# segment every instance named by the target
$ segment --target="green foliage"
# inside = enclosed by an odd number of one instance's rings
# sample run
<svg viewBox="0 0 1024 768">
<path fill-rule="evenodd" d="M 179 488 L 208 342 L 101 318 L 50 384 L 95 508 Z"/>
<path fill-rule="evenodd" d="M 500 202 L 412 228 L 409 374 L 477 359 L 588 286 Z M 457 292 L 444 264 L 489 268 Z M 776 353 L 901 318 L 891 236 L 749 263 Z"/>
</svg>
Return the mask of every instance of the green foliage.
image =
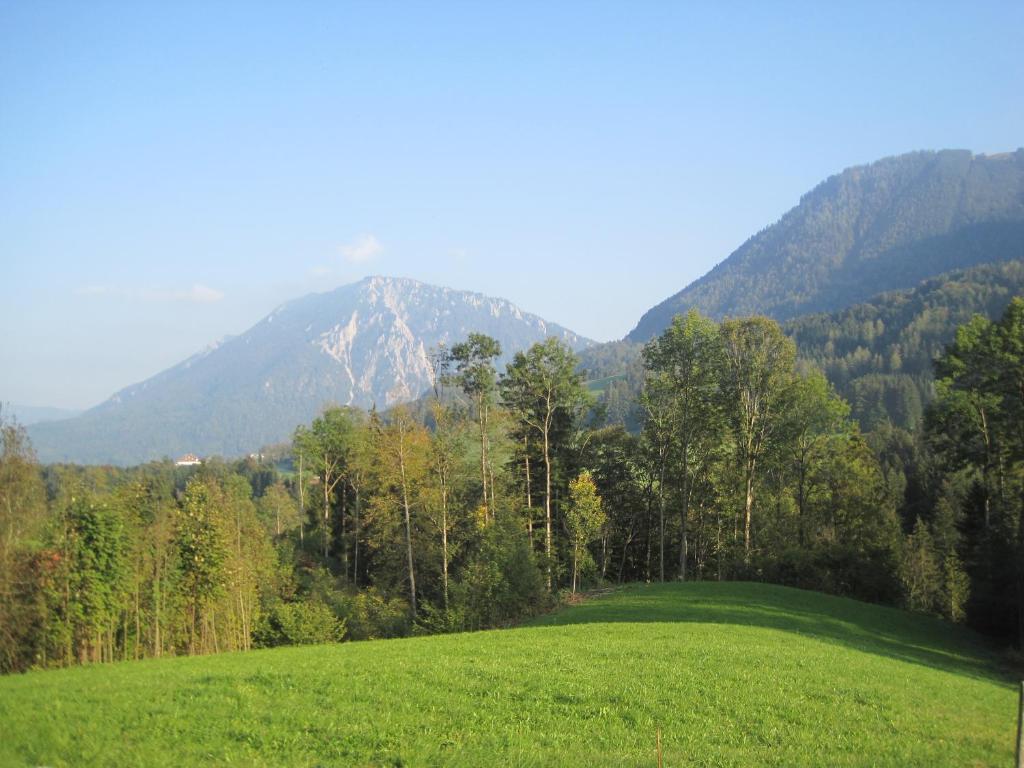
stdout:
<svg viewBox="0 0 1024 768">
<path fill-rule="evenodd" d="M 590 573 L 595 564 L 588 548 L 598 535 L 608 520 L 591 473 L 585 470 L 568 485 L 570 498 L 565 514 L 565 519 L 573 560 L 572 591 L 575 593 L 579 579 Z"/>
<path fill-rule="evenodd" d="M 188 605 L 189 635 L 189 646 L 192 651 L 198 649 L 197 642 L 205 643 L 207 636 L 211 631 L 206 610 L 224 590 L 226 581 L 225 566 L 228 555 L 228 544 L 219 520 L 222 510 L 219 505 L 219 492 L 210 481 L 197 478 L 188 483 L 176 529 L 175 542 L 177 550 L 181 588 Z"/>
<path fill-rule="evenodd" d="M 940 571 L 931 535 L 925 523 L 919 518 L 911 535 L 907 538 L 900 568 L 900 577 L 903 587 L 906 604 L 909 609 L 924 612 L 931 612 L 939 600 Z"/>
<path fill-rule="evenodd" d="M 802 317 L 785 324 L 785 330 L 796 342 L 800 357 L 821 369 L 840 394 L 852 405 L 854 417 L 866 431 L 886 424 L 911 430 L 921 425 L 924 407 L 931 401 L 933 392 L 932 364 L 957 333 L 971 332 L 957 329 L 978 314 L 993 320 L 1002 313 L 1013 295 L 1024 293 L 1024 262 L 1018 260 L 940 275 L 910 290 L 884 294 L 869 301 L 835 313 Z"/>
<path fill-rule="evenodd" d="M 310 600 L 290 603 L 281 602 L 275 605 L 254 632 L 255 643 L 257 647 L 270 647 L 284 645 L 304 645 L 341 642 L 345 633 L 345 622 L 338 619 L 330 607 L 319 602 Z"/>
<path fill-rule="evenodd" d="M 35 457 L 23 426 L 5 421 L 4 414 L 0 411 L 0 673 L 23 668 L 34 662 L 40 637 L 39 625 L 46 611 L 41 607 L 36 581 L 46 557 L 39 554 L 40 541 L 46 520 L 46 495 Z"/>
<path fill-rule="evenodd" d="M 1018 647 L 1024 647 L 1024 299 L 1013 298 L 997 322 L 978 315 L 960 328 L 936 364 L 938 398 L 926 416 L 930 445 L 939 457 L 948 482 L 965 489 L 959 500 L 967 534 L 962 542 L 954 532 L 956 516 L 947 498 L 935 523 L 945 534 L 942 605 L 947 615 L 958 615 L 967 594 L 966 615 L 975 622 L 1015 636 Z M 967 587 L 960 568 L 966 570 L 973 583 Z M 967 554 L 962 562 L 961 550 Z"/>
<path fill-rule="evenodd" d="M 502 515 L 484 530 L 475 553 L 465 566 L 461 580 L 453 588 L 453 604 L 455 612 L 461 615 L 464 629 L 478 629 L 503 625 L 542 610 L 549 602 L 536 560 L 514 517 Z"/>
<path fill-rule="evenodd" d="M 401 637 L 410 634 L 412 626 L 408 601 L 398 597 L 389 597 L 380 590 L 372 587 L 352 595 L 340 598 L 340 612 L 343 617 L 348 638 L 360 640 Z"/>
</svg>

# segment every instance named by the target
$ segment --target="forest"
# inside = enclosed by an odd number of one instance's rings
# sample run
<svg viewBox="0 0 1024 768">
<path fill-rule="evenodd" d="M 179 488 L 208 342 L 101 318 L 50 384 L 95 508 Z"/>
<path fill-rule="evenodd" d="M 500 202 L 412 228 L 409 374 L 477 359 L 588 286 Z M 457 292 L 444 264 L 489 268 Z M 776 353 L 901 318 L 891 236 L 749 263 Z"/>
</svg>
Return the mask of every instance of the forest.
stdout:
<svg viewBox="0 0 1024 768">
<path fill-rule="evenodd" d="M 896 605 L 978 627 L 1004 644 L 1024 645 L 1024 300 L 1014 299 L 997 321 L 977 316 L 963 324 L 935 363 L 936 397 L 910 430 L 884 423 L 863 434 L 846 401 L 774 321 L 759 316 L 715 322 L 692 310 L 643 347 L 639 394 L 628 406 L 633 423 L 610 417 L 609 402 L 593 397 L 573 352 L 553 337 L 515 355 L 503 372 L 495 368 L 501 345 L 481 333 L 431 355 L 435 383 L 430 397 L 383 412 L 332 407 L 296 430 L 289 446 L 234 461 L 210 459 L 194 469 L 164 461 L 126 468 L 39 464 L 22 426 L 3 420 L 0 475 L 0 671 L 507 626 L 601 582 L 716 580 L 764 581 Z"/>
</svg>

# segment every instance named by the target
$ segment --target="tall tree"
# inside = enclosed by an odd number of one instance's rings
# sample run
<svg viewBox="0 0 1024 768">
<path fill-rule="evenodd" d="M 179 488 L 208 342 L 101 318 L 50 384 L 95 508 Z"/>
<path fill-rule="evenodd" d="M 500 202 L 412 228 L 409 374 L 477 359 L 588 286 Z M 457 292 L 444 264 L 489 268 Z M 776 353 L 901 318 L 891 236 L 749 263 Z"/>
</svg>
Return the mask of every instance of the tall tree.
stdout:
<svg viewBox="0 0 1024 768">
<path fill-rule="evenodd" d="M 392 410 L 386 422 L 380 421 L 375 422 L 376 453 L 378 460 L 377 470 L 387 500 L 397 501 L 402 517 L 405 551 L 406 576 L 408 583 L 410 606 L 413 619 L 417 618 L 418 610 L 413 528 L 413 507 L 418 504 L 420 492 L 429 464 L 429 437 L 424 427 L 415 420 L 407 407 L 399 406 Z"/>
<path fill-rule="evenodd" d="M 658 581 L 665 581 L 665 520 L 666 482 L 671 454 L 675 446 L 674 413 L 671 380 L 665 372 L 653 372 L 647 377 L 639 399 L 643 414 L 643 438 L 647 456 L 653 467 L 650 478 L 657 480 L 658 528 Z"/>
<path fill-rule="evenodd" d="M 751 552 L 751 524 L 757 475 L 762 454 L 782 423 L 794 374 L 795 344 L 782 333 L 777 323 L 763 316 L 725 321 L 720 327 L 725 363 L 725 393 L 743 475 L 743 525 L 744 559 L 749 564 Z"/>
<path fill-rule="evenodd" d="M 1005 598 L 1000 593 L 1012 584 L 1017 644 L 1024 648 L 1024 299 L 1014 298 L 997 323 L 977 316 L 958 331 L 956 338 L 936 364 L 938 398 L 928 415 L 929 432 L 933 444 L 952 469 L 975 467 L 981 474 L 984 499 L 983 557 L 990 603 L 994 610 Z M 957 441 L 958 434 L 967 439 Z"/>
<path fill-rule="evenodd" d="M 526 352 L 517 353 L 500 381 L 503 400 L 519 421 L 533 430 L 540 442 L 545 470 L 545 552 L 547 585 L 549 590 L 553 587 L 553 570 L 554 560 L 552 515 L 553 471 L 552 460 L 554 448 L 552 441 L 559 416 L 567 423 L 574 424 L 588 398 L 578 369 L 578 357 L 555 337 L 550 337 L 543 342 L 536 343 Z"/>
<path fill-rule="evenodd" d="M 565 517 L 572 553 L 572 593 L 575 594 L 582 569 L 593 562 L 588 547 L 599 534 L 608 520 L 592 476 L 586 469 L 575 479 L 570 482 L 569 489 L 570 498 Z"/>
<path fill-rule="evenodd" d="M 36 458 L 24 428 L 14 422 L 6 422 L 0 412 L 0 672 L 23 668 L 31 661 L 31 641 L 24 632 L 31 623 L 26 613 L 29 603 L 27 594 L 34 590 L 35 576 L 30 561 L 32 552 L 38 548 L 46 514 L 46 497 Z"/>
<path fill-rule="evenodd" d="M 179 578 L 187 612 L 188 647 L 190 654 L 219 650 L 215 616 L 211 609 L 214 602 L 223 592 L 226 579 L 225 570 L 229 552 L 229 544 L 220 518 L 223 514 L 221 494 L 213 479 L 196 477 L 188 483 L 179 513 L 175 536 L 180 571 Z"/>
<path fill-rule="evenodd" d="M 829 439 L 848 429 L 849 406 L 834 393 L 825 377 L 819 371 L 811 371 L 807 375 L 799 377 L 793 382 L 786 422 L 783 426 L 785 446 L 796 482 L 795 497 L 797 512 L 798 540 L 801 545 L 808 544 L 809 513 L 810 500 L 815 490 L 816 474 L 812 470 L 820 459 Z"/>
<path fill-rule="evenodd" d="M 439 533 L 441 541 L 442 581 L 443 606 L 446 612 L 450 610 L 450 565 L 455 549 L 453 538 L 456 517 L 454 513 L 455 489 L 462 451 L 463 432 L 459 421 L 452 408 L 442 404 L 438 398 L 430 405 L 435 427 L 431 436 L 430 451 L 431 471 L 436 484 L 428 515 Z"/>
<path fill-rule="evenodd" d="M 489 482 L 492 472 L 489 460 L 489 439 L 488 428 L 490 411 L 497 389 L 497 374 L 493 361 L 501 355 L 500 342 L 482 333 L 471 333 L 465 342 L 454 344 L 449 353 L 455 367 L 455 373 L 452 379 L 473 401 L 478 420 L 481 470 L 481 505 L 484 510 L 485 519 L 489 519 L 494 501 L 494 488 Z"/>
<path fill-rule="evenodd" d="M 351 409 L 333 407 L 327 409 L 313 421 L 311 428 L 296 433 L 297 450 L 301 456 L 310 458 L 309 466 L 320 476 L 323 503 L 321 524 L 323 537 L 323 558 L 328 558 L 332 537 L 332 501 L 335 490 L 344 479 L 351 446 L 352 434 L 355 427 L 355 417 Z M 347 543 L 345 537 L 344 509 L 342 509 L 342 519 L 339 526 L 341 559 L 343 566 L 347 565 Z M 343 573 L 347 573 L 347 568 L 343 568 Z"/>
<path fill-rule="evenodd" d="M 669 395 L 669 416 L 678 466 L 676 473 L 680 503 L 680 545 L 677 577 L 685 581 L 687 569 L 689 512 L 697 475 L 702 472 L 714 449 L 720 442 L 723 424 L 719 393 L 723 356 L 721 340 L 715 323 L 692 309 L 684 316 L 677 315 L 668 329 L 644 348 L 644 359 L 647 369 L 663 376 Z"/>
</svg>

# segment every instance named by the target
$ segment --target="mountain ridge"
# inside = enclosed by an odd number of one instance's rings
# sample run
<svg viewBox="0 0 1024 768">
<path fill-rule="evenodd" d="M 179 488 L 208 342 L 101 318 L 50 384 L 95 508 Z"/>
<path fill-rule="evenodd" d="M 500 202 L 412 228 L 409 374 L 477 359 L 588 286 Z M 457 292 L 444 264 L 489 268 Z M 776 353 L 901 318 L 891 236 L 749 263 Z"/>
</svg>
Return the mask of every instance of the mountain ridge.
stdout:
<svg viewBox="0 0 1024 768">
<path fill-rule="evenodd" d="M 75 419 L 34 426 L 30 433 L 42 460 L 127 463 L 186 453 L 236 455 L 288 437 L 296 425 L 309 421 L 326 404 L 387 407 L 416 398 L 433 383 L 428 351 L 435 346 L 459 342 L 472 330 L 490 334 L 503 343 L 505 361 L 516 351 L 553 334 L 578 351 L 595 342 L 523 310 L 508 300 L 428 284 L 408 278 L 372 276 L 322 293 L 312 293 L 281 304 L 244 333 L 224 339 L 145 380 L 120 389 L 109 398 Z"/>
<path fill-rule="evenodd" d="M 798 204 L 778 220 L 751 237 L 706 274 L 646 312 L 625 339 L 644 342 L 662 331 L 674 315 L 693 307 L 714 318 L 762 313 L 781 321 L 806 314 L 836 311 L 886 291 L 908 288 L 933 275 L 995 261 L 1024 258 L 1024 148 L 1011 153 L 973 154 L 967 150 L 922 151 L 884 158 L 873 163 L 851 167 L 824 180 L 802 196 Z"/>
</svg>

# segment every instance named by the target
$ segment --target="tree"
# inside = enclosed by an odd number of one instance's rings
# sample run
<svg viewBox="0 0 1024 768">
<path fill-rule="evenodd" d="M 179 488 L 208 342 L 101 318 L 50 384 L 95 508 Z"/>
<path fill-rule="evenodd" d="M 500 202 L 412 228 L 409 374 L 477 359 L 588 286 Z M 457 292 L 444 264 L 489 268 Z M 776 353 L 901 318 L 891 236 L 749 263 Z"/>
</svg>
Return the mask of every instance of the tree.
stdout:
<svg viewBox="0 0 1024 768">
<path fill-rule="evenodd" d="M 526 352 L 517 353 L 501 380 L 502 399 L 522 424 L 530 428 L 540 439 L 545 470 L 545 564 L 548 590 L 553 588 L 552 488 L 553 472 L 552 463 L 553 449 L 552 438 L 559 418 L 570 424 L 574 424 L 587 397 L 578 368 L 578 357 L 555 337 L 550 337 L 543 342 L 536 343 Z"/>
<path fill-rule="evenodd" d="M 380 481 L 385 498 L 380 500 L 389 506 L 391 501 L 397 501 L 403 521 L 406 567 L 411 613 L 414 620 L 417 616 L 417 594 L 413 536 L 413 508 L 419 500 L 419 493 L 429 467 L 429 438 L 423 426 L 417 423 L 406 406 L 398 406 L 391 412 L 387 421 L 375 423 L 376 451 Z"/>
<path fill-rule="evenodd" d="M 814 371 L 797 378 L 793 383 L 786 423 L 783 427 L 789 455 L 796 478 L 796 499 L 799 541 L 802 546 L 809 544 L 808 533 L 811 497 L 816 489 L 815 479 L 821 475 L 813 471 L 815 466 L 823 457 L 828 441 L 841 433 L 848 432 L 849 406 L 835 394 L 825 377 L 819 371 Z"/>
<path fill-rule="evenodd" d="M 489 446 L 488 427 L 490 410 L 497 388 L 497 375 L 493 361 L 501 355 L 501 347 L 498 341 L 482 333 L 470 333 L 466 341 L 451 347 L 450 356 L 455 365 L 456 371 L 452 379 L 474 402 L 478 420 L 481 458 L 481 505 L 485 512 L 485 518 L 489 517 L 489 509 L 494 505 L 494 490 L 492 485 L 488 496 L 489 480 L 492 470 L 489 461 Z"/>
<path fill-rule="evenodd" d="M 301 525 L 301 517 L 295 500 L 284 484 L 279 480 L 267 488 L 259 499 L 258 506 L 263 520 L 275 537 L 280 537 L 286 533 L 295 529 Z"/>
<path fill-rule="evenodd" d="M 70 506 L 64 513 L 60 549 L 66 570 L 65 593 L 63 597 L 63 615 L 67 628 L 66 641 L 80 663 L 88 661 L 112 661 L 114 657 L 113 626 L 126 584 L 126 551 L 122 521 L 107 505 L 96 502 L 86 494 L 73 498 Z"/>
<path fill-rule="evenodd" d="M 906 605 L 909 610 L 924 612 L 932 612 L 937 602 L 940 573 L 935 554 L 933 540 L 925 522 L 918 518 L 912 533 L 906 540 L 900 570 L 900 576 L 903 586 Z"/>
<path fill-rule="evenodd" d="M 674 472 L 678 484 L 680 503 L 680 542 L 678 578 L 685 581 L 687 569 L 689 512 L 695 486 L 695 479 L 721 441 L 722 417 L 720 392 L 720 380 L 723 364 L 722 344 L 716 324 L 692 309 L 685 316 L 677 315 L 668 329 L 659 337 L 646 346 L 643 353 L 646 367 L 660 377 L 654 385 L 655 391 L 665 390 L 662 399 L 667 399 L 667 421 L 674 444 L 674 454 L 678 464 Z M 664 496 L 664 467 L 668 451 L 660 453 L 662 470 L 659 486 L 659 503 L 663 518 Z"/>
<path fill-rule="evenodd" d="M 297 449 L 301 456 L 310 458 L 310 468 L 320 476 L 323 507 L 322 514 L 323 556 L 325 560 L 329 555 L 332 533 L 331 509 L 334 491 L 344 479 L 351 446 L 352 434 L 355 428 L 355 416 L 350 409 L 333 407 L 325 410 L 322 415 L 314 420 L 310 429 L 296 432 Z M 342 504 L 342 519 L 339 526 L 341 540 L 340 545 L 343 573 L 347 574 L 347 547 L 345 536 L 344 506 Z"/>
<path fill-rule="evenodd" d="M 1010 607 L 1004 594 L 1011 588 L 1014 595 L 1013 610 L 1017 644 L 1024 648 L 1024 299 L 1014 298 L 997 323 L 978 316 L 959 329 L 955 339 L 936 363 L 938 399 L 928 412 L 927 425 L 931 443 L 951 472 L 977 471 L 981 478 L 983 517 L 981 540 L 981 578 L 985 590 L 971 590 L 993 613 L 999 613 Z"/>
<path fill-rule="evenodd" d="M 175 542 L 178 552 L 180 588 L 186 604 L 189 654 L 219 650 L 215 617 L 210 609 L 216 598 L 220 597 L 225 585 L 225 568 L 228 557 L 228 545 L 220 518 L 223 513 L 219 490 L 211 479 L 197 477 L 189 482 L 178 515 L 178 523 L 175 533 Z"/>
<path fill-rule="evenodd" d="M 745 562 L 749 563 L 751 552 L 751 522 L 759 460 L 781 424 L 788 404 L 789 389 L 792 384 L 796 345 L 782 333 L 777 323 L 767 318 L 754 317 L 745 319 L 728 320 L 720 326 L 725 362 L 725 392 L 743 474 L 743 534 Z"/>
<path fill-rule="evenodd" d="M 449 578 L 450 564 L 455 548 L 452 538 L 455 528 L 455 517 L 453 510 L 454 487 L 462 453 L 462 430 L 453 410 L 436 399 L 431 406 L 435 427 L 431 437 L 430 450 L 431 471 L 436 483 L 436 496 L 433 503 L 429 505 L 429 516 L 441 537 L 442 581 L 443 606 L 446 612 L 450 610 Z"/>
<path fill-rule="evenodd" d="M 572 579 L 572 592 L 575 594 L 580 573 L 593 563 L 588 547 L 600 533 L 607 520 L 595 483 L 589 471 L 584 471 L 569 484 L 570 499 L 565 518 L 573 556 Z"/>
<path fill-rule="evenodd" d="M 36 577 L 30 561 L 38 548 L 46 517 L 46 497 L 36 458 L 24 428 L 14 422 L 6 422 L 0 411 L 0 672 L 22 669 L 31 662 L 32 648 L 40 639 L 30 636 L 32 594 L 36 589 Z"/>
<path fill-rule="evenodd" d="M 659 371 L 648 376 L 640 397 L 640 402 L 644 416 L 644 428 L 643 432 L 644 444 L 649 460 L 653 465 L 652 478 L 657 478 L 658 524 L 658 581 L 665 581 L 665 487 L 671 452 L 674 446 L 674 414 L 671 382 L 667 374 Z"/>
</svg>

